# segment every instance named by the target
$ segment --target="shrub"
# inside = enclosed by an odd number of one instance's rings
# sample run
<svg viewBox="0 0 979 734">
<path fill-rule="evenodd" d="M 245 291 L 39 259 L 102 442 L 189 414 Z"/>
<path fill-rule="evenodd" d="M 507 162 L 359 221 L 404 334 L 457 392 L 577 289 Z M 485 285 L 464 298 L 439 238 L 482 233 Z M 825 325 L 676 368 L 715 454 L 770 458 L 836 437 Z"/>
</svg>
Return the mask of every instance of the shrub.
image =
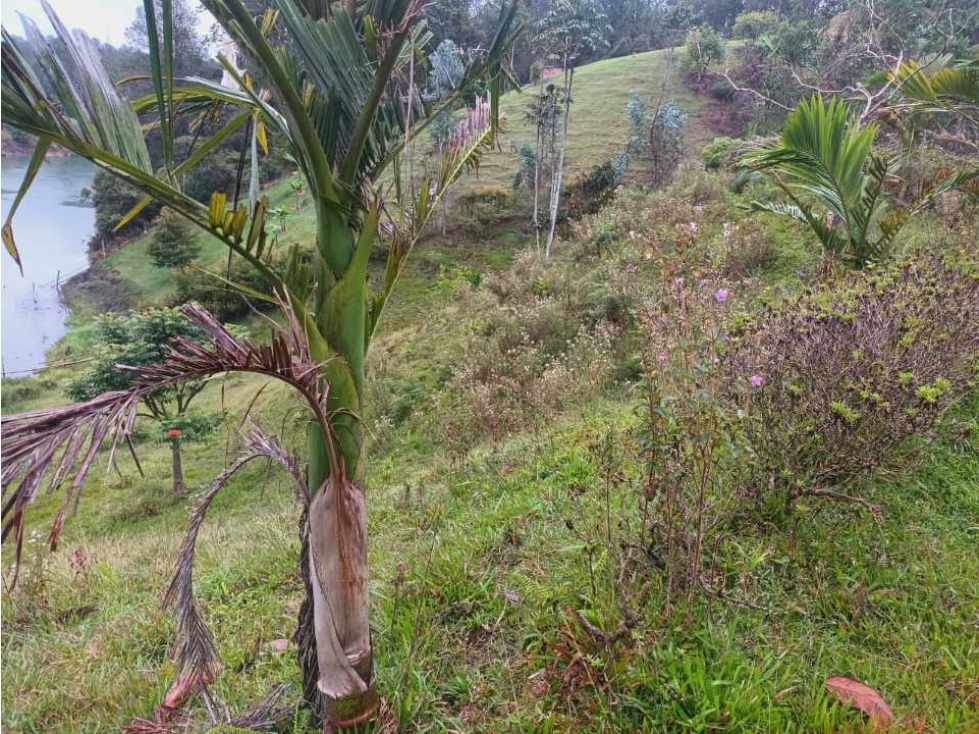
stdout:
<svg viewBox="0 0 979 734">
<path fill-rule="evenodd" d="M 196 233 L 184 218 L 168 213 L 164 213 L 153 232 L 147 251 L 154 265 L 161 268 L 172 268 L 183 267 L 190 264 L 198 255 L 200 251 L 200 245 L 196 237 Z"/>
<path fill-rule="evenodd" d="M 89 250 L 96 251 L 105 243 L 110 243 L 121 234 L 126 235 L 141 231 L 160 211 L 159 205 L 153 204 L 147 207 L 138 215 L 119 233 L 115 232 L 116 227 L 127 213 L 143 198 L 142 194 L 115 176 L 100 170 L 93 179 L 91 201 L 95 211 L 95 232 L 89 244 Z"/>
<path fill-rule="evenodd" d="M 503 218 L 508 214 L 513 202 L 513 195 L 510 189 L 504 186 L 490 184 L 482 186 L 459 197 L 458 202 L 459 209 L 465 218 L 483 223 L 495 221 Z"/>
<path fill-rule="evenodd" d="M 801 496 L 818 496 L 862 500 L 849 492 L 857 479 L 877 469 L 898 467 L 913 457 L 908 439 L 933 437 L 947 411 L 975 386 L 979 361 L 979 272 L 931 258 L 885 272 L 868 272 L 812 292 L 767 317 L 749 330 L 727 361 L 733 393 L 750 418 L 746 425 L 757 461 L 750 487 L 757 498 L 774 490 L 790 510 Z"/>
<path fill-rule="evenodd" d="M 727 101 L 733 99 L 736 91 L 733 85 L 725 79 L 721 79 L 712 83 L 708 91 L 709 95 L 714 98 L 721 101 Z"/>
<path fill-rule="evenodd" d="M 776 12 L 769 10 L 743 12 L 738 15 L 732 29 L 732 37 L 752 41 L 756 41 L 762 37 L 777 34 L 783 27 L 783 23 Z"/>
<path fill-rule="evenodd" d="M 699 27 L 691 28 L 686 37 L 686 49 L 689 60 L 693 63 L 700 73 L 706 73 L 713 63 L 723 60 L 726 51 L 724 42 L 720 35 L 709 24 Z"/>
<path fill-rule="evenodd" d="M 237 176 L 239 153 L 228 149 L 221 149 L 211 153 L 193 167 L 186 177 L 184 184 L 185 193 L 203 203 L 209 203 L 213 193 L 220 192 L 233 197 Z M 248 180 L 247 159 L 246 169 L 243 173 L 242 189 L 247 194 Z"/>
<path fill-rule="evenodd" d="M 724 257 L 724 277 L 735 280 L 746 278 L 773 266 L 779 260 L 779 247 L 767 229 L 748 220 L 742 224 L 734 225 L 726 222 L 724 226 L 725 239 L 728 243 L 728 249 Z"/>
<path fill-rule="evenodd" d="M 182 268 L 175 271 L 174 279 L 177 287 L 177 293 L 173 306 L 193 301 L 198 303 L 222 321 L 232 321 L 248 315 L 255 309 L 268 309 L 272 305 L 265 301 L 249 298 L 207 273 L 192 268 Z M 271 296 L 271 289 L 266 280 L 249 264 L 239 261 L 235 265 L 233 279 L 251 289 Z"/>
<path fill-rule="evenodd" d="M 735 480 L 743 451 L 742 421 L 725 394 L 726 375 L 719 365 L 728 338 L 724 326 L 730 307 L 731 292 L 723 283 L 709 277 L 672 277 L 653 303 L 640 310 L 638 317 L 643 341 L 644 391 L 639 413 L 642 421 L 640 443 L 646 462 L 640 546 L 646 548 L 666 576 L 666 590 L 671 600 L 683 598 L 688 606 L 701 591 L 718 592 L 705 572 L 721 539 L 724 524 L 736 506 Z"/>
<path fill-rule="evenodd" d="M 589 282 L 577 288 L 553 268 L 545 267 L 533 253 L 520 253 L 510 270 L 485 276 L 485 288 L 465 291 L 465 297 L 478 300 L 469 310 L 480 314 L 473 322 L 464 358 L 448 379 L 437 400 L 436 411 L 448 441 L 464 449 L 483 436 L 498 439 L 515 430 L 541 424 L 563 408 L 599 391 L 614 373 L 613 356 L 620 328 L 602 317 L 608 313 L 617 314 L 622 308 L 611 291 L 600 292 Z"/>
<path fill-rule="evenodd" d="M 723 136 L 715 138 L 709 143 L 704 148 L 701 155 L 705 170 L 716 170 L 731 163 L 739 141 L 733 138 Z"/>
<path fill-rule="evenodd" d="M 607 161 L 578 176 L 565 188 L 564 203 L 568 218 L 577 219 L 588 214 L 594 214 L 603 208 L 612 198 L 619 183 L 619 178 L 612 162 Z"/>
<path fill-rule="evenodd" d="M 42 387 L 38 379 L 32 376 L 16 378 L 3 378 L 0 393 L 0 404 L 5 412 L 9 412 L 17 406 L 40 395 Z"/>
</svg>

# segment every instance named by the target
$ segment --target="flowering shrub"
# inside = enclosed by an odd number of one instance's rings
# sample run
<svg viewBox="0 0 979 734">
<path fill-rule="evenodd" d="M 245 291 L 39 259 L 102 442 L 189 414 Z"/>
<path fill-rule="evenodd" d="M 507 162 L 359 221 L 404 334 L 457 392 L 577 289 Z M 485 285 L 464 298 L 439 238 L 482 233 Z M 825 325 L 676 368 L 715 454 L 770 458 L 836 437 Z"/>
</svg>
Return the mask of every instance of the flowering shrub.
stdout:
<svg viewBox="0 0 979 734">
<path fill-rule="evenodd" d="M 581 323 L 577 315 L 568 313 L 562 300 L 556 297 L 540 297 L 531 302 L 501 305 L 488 311 L 470 338 L 464 363 L 455 371 L 439 398 L 438 413 L 443 416 L 443 427 L 450 439 L 467 443 L 479 437 L 487 436 L 498 439 L 509 433 L 545 421 L 548 417 L 590 393 L 599 392 L 613 371 L 612 350 L 619 328 L 603 320 L 591 325 Z"/>
<path fill-rule="evenodd" d="M 641 310 L 638 317 L 644 341 L 645 399 L 640 412 L 643 420 L 641 443 L 647 464 L 641 544 L 664 569 L 669 598 L 684 598 L 689 602 L 697 592 L 719 593 L 717 580 L 707 575 L 708 561 L 720 540 L 719 530 L 733 511 L 737 495 L 731 488 L 744 448 L 740 415 L 725 401 L 725 381 L 729 377 L 721 367 L 728 340 L 724 325 L 730 316 L 731 289 L 711 278 L 673 277 L 655 303 Z"/>
<path fill-rule="evenodd" d="M 905 462 L 911 457 L 908 439 L 933 437 L 948 410 L 975 386 L 979 367 L 979 273 L 973 265 L 953 265 L 936 257 L 884 272 L 873 272 L 847 279 L 802 296 L 744 332 L 738 346 L 725 360 L 731 394 L 750 419 L 744 424 L 756 459 L 749 487 L 758 498 L 774 489 L 790 508 L 805 495 L 861 500 L 848 492 L 854 480 L 872 471 Z"/>
</svg>

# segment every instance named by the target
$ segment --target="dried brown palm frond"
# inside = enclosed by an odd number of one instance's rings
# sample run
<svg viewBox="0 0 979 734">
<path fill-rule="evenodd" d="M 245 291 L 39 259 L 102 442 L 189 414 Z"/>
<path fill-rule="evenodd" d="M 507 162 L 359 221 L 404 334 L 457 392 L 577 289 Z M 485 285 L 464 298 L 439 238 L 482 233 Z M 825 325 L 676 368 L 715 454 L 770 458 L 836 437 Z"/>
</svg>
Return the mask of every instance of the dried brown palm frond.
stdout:
<svg viewBox="0 0 979 734">
<path fill-rule="evenodd" d="M 245 730 L 263 732 L 278 730 L 284 721 L 291 717 L 294 707 L 293 703 L 285 699 L 290 690 L 289 685 L 279 685 L 272 689 L 264 699 L 237 717 L 233 717 L 223 725 L 217 723 L 212 716 L 210 723 L 196 722 L 188 716 L 176 714 L 165 702 L 155 710 L 153 720 L 135 717 L 130 724 L 122 728 L 123 734 L 177 734 L 181 732 L 200 731 L 205 729 L 209 732 L 231 726 L 235 731 Z"/>
<path fill-rule="evenodd" d="M 308 504 L 308 490 L 301 470 L 296 462 L 277 440 L 266 436 L 254 425 L 246 439 L 246 451 L 219 474 L 192 513 L 187 533 L 177 560 L 175 574 L 164 597 L 164 606 L 173 606 L 178 622 L 176 652 L 179 674 L 195 690 L 209 684 L 222 664 L 209 629 L 200 614 L 193 592 L 193 568 L 199 531 L 212 501 L 238 471 L 254 459 L 266 459 L 278 462 L 284 467 L 296 483 L 300 497 Z"/>
<path fill-rule="evenodd" d="M 327 417 L 328 384 L 319 371 L 322 366 L 311 359 L 305 331 L 289 304 L 289 298 L 279 298 L 286 324 L 275 324 L 272 339 L 264 344 L 236 337 L 208 312 L 193 303 L 180 309 L 205 335 L 200 344 L 178 337 L 161 364 L 145 368 L 119 367 L 137 372 L 138 378 L 129 390 L 108 393 L 76 405 L 2 417 L 0 423 L 4 452 L 4 462 L 1 479 L 4 502 L 2 510 L 2 542 L 13 531 L 16 539 L 18 561 L 22 549 L 26 508 L 35 498 L 47 478 L 47 494 L 56 492 L 69 481 L 65 496 L 50 533 L 50 546 L 55 549 L 73 497 L 76 508 L 83 484 L 104 443 L 109 439 L 109 461 L 121 439 L 129 442 L 140 401 L 159 390 L 187 380 L 196 380 L 229 372 L 254 372 L 284 381 L 302 394 L 327 440 L 327 451 L 333 476 L 342 476 L 341 465 Z"/>
</svg>

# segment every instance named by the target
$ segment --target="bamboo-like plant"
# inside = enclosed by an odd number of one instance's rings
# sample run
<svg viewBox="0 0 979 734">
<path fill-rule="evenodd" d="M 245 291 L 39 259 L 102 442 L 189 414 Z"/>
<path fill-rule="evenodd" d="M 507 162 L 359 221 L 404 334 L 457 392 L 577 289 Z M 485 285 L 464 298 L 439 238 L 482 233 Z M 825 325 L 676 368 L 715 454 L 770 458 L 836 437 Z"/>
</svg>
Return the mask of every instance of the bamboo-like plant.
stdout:
<svg viewBox="0 0 979 734">
<path fill-rule="evenodd" d="M 10 221 L 52 143 L 78 154 L 146 193 L 127 219 L 155 200 L 221 240 L 234 255 L 247 261 L 269 282 L 293 325 L 289 340 L 277 339 L 268 349 L 244 348 L 211 323 L 207 325 L 213 344 L 210 351 L 184 344 L 180 349 L 198 357 L 221 352 L 212 370 L 255 370 L 284 380 L 304 394 L 310 406 L 302 559 L 308 595 L 300 614 L 297 638 L 307 698 L 329 725 L 343 726 L 366 720 L 376 707 L 369 622 L 363 416 L 365 368 L 371 338 L 414 242 L 451 184 L 495 144 L 503 57 L 519 31 L 513 4 L 504 3 L 494 38 L 469 65 L 457 89 L 436 105 L 425 105 L 415 85 L 415 65 L 428 38 L 421 19 L 423 0 L 274 0 L 274 9 L 255 19 L 241 0 L 202 0 L 242 52 L 265 90 L 223 56 L 218 59 L 238 88 L 231 89 L 203 79 L 174 79 L 170 0 L 162 0 L 158 19 L 153 0 L 144 0 L 154 93 L 131 104 L 121 99 L 101 64 L 94 44 L 82 32 L 69 32 L 46 3 L 41 0 L 59 38 L 56 46 L 26 20 L 27 45 L 3 30 L 2 113 L 4 123 L 38 137 L 26 178 L 3 227 L 3 241 L 12 258 L 21 263 Z M 267 199 L 230 209 L 226 192 L 215 192 L 206 207 L 180 191 L 180 176 L 248 121 L 263 142 L 268 128 L 280 131 L 307 183 L 316 219 L 315 248 L 309 263 L 294 248 L 285 266 L 275 267 L 266 235 Z M 153 389 L 149 372 L 118 408 L 111 395 L 65 410 L 71 421 L 58 423 L 60 413 L 4 417 L 4 539 L 12 530 L 19 545 L 23 536 L 24 512 L 48 471 L 51 491 L 63 485 L 75 460 L 82 463 L 65 497 L 79 490 L 91 460 L 108 435 L 129 435 L 133 395 Z M 401 161 L 411 141 L 438 114 L 451 109 L 483 81 L 489 97 L 465 112 L 434 174 L 420 182 L 405 181 Z M 180 116 L 210 114 L 226 107 L 234 110 L 227 124 L 183 162 L 174 161 L 173 131 Z M 138 113 L 147 116 L 163 137 L 163 165 L 153 170 Z M 369 255 L 383 236 L 388 257 L 379 287 L 371 293 L 367 278 Z M 204 682 L 214 673 L 210 656 L 181 654 L 182 672 Z M 201 373 L 172 371 L 158 377 L 166 384 Z M 181 651 L 206 649 L 208 645 L 184 639 Z M 201 628 L 194 618 L 180 630 L 192 636 Z M 60 427 L 52 432 L 31 428 L 53 421 Z M 51 535 L 55 543 L 65 515 L 61 514 Z M 302 359 L 287 359 L 282 350 L 301 353 Z M 237 285 L 252 297 L 266 297 Z M 116 406 L 106 419 L 107 402 Z"/>
<path fill-rule="evenodd" d="M 968 169 L 933 182 L 921 196 L 909 203 L 900 204 L 887 195 L 888 182 L 897 175 L 891 162 L 872 153 L 877 131 L 876 125 L 862 125 L 844 100 L 835 97 L 826 102 L 819 94 L 801 102 L 789 115 L 777 144 L 746 154 L 741 161 L 746 167 L 768 173 L 792 203 L 752 201 L 751 210 L 769 212 L 791 217 L 806 224 L 817 236 L 826 252 L 859 269 L 885 255 L 898 233 L 912 216 L 922 210 L 938 195 L 975 179 L 979 171 Z"/>
</svg>

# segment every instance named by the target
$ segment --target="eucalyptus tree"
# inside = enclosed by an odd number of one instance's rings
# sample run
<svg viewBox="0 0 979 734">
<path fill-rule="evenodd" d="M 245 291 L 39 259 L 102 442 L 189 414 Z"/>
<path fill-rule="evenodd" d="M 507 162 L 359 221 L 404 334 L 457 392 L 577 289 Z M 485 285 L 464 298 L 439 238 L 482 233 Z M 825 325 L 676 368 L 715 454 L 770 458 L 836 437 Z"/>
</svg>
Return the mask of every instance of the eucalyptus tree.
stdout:
<svg viewBox="0 0 979 734">
<path fill-rule="evenodd" d="M 551 185 L 549 203 L 549 225 L 545 248 L 545 259 L 549 259 L 552 249 L 560 201 L 570 116 L 570 109 L 575 68 L 583 56 L 606 46 L 610 30 L 603 8 L 594 0 L 556 0 L 553 7 L 536 25 L 534 43 L 545 58 L 560 64 L 563 80 L 561 113 L 562 119 L 561 138 L 556 155 L 552 157 Z"/>
<path fill-rule="evenodd" d="M 503 4 L 495 34 L 468 66 L 455 92 L 428 106 L 414 85 L 414 65 L 429 37 L 421 20 L 422 0 L 366 0 L 331 3 L 321 0 L 274 0 L 272 9 L 255 18 L 241 0 L 203 0 L 247 60 L 248 75 L 221 55 L 218 60 L 237 86 L 235 90 L 201 78 L 175 79 L 171 0 L 161 0 L 158 15 L 153 0 L 144 0 L 153 93 L 130 104 L 119 96 L 101 65 L 90 38 L 68 30 L 44 3 L 58 40 L 47 40 L 29 20 L 24 22 L 30 45 L 3 31 L 2 112 L 4 123 L 37 137 L 37 147 L 2 232 L 7 251 L 20 264 L 10 219 L 52 144 L 86 158 L 146 194 L 122 222 L 157 202 L 219 239 L 237 257 L 247 261 L 269 284 L 288 324 L 267 346 L 240 342 L 203 311 L 190 306 L 183 310 L 211 340 L 203 347 L 179 340 L 159 369 L 141 368 L 133 386 L 66 409 L 4 418 L 4 535 L 23 541 L 25 510 L 47 475 L 51 492 L 66 485 L 66 498 L 79 490 L 95 455 L 107 436 L 126 438 L 135 418 L 135 401 L 161 387 L 226 371 L 253 371 L 287 382 L 309 406 L 306 468 L 299 484 L 305 504 L 301 561 L 307 588 L 296 637 L 308 700 L 329 724 L 343 726 L 369 718 L 376 707 L 369 619 L 366 531 L 364 393 L 365 371 L 370 343 L 411 248 L 450 185 L 495 144 L 503 59 L 519 29 L 513 4 Z M 227 192 L 215 192 L 206 206 L 180 190 L 181 176 L 249 120 L 263 141 L 271 128 L 281 134 L 306 181 L 316 221 L 315 247 L 308 257 L 296 246 L 279 266 L 266 237 L 267 198 L 229 208 Z M 211 681 L 217 662 L 212 641 L 193 603 L 188 570 L 204 505 L 194 519 L 171 596 L 178 605 L 181 669 L 184 680 Z M 488 93 L 463 113 L 438 170 L 419 182 L 406 180 L 403 158 L 409 144 L 438 114 L 453 107 L 480 83 Z M 209 115 L 226 107 L 233 111 L 225 125 L 181 163 L 174 160 L 173 131 L 179 117 Z M 259 454 L 277 458 L 296 475 L 296 464 L 273 439 L 251 439 L 247 454 L 218 477 L 213 492 L 243 463 Z M 163 135 L 163 164 L 154 171 L 144 142 L 140 113 Z M 368 285 L 369 256 L 382 238 L 387 250 L 386 264 L 375 288 Z M 62 511 L 51 536 L 54 544 L 65 516 Z M 266 297 L 238 283 L 234 286 L 254 297 Z"/>
</svg>

